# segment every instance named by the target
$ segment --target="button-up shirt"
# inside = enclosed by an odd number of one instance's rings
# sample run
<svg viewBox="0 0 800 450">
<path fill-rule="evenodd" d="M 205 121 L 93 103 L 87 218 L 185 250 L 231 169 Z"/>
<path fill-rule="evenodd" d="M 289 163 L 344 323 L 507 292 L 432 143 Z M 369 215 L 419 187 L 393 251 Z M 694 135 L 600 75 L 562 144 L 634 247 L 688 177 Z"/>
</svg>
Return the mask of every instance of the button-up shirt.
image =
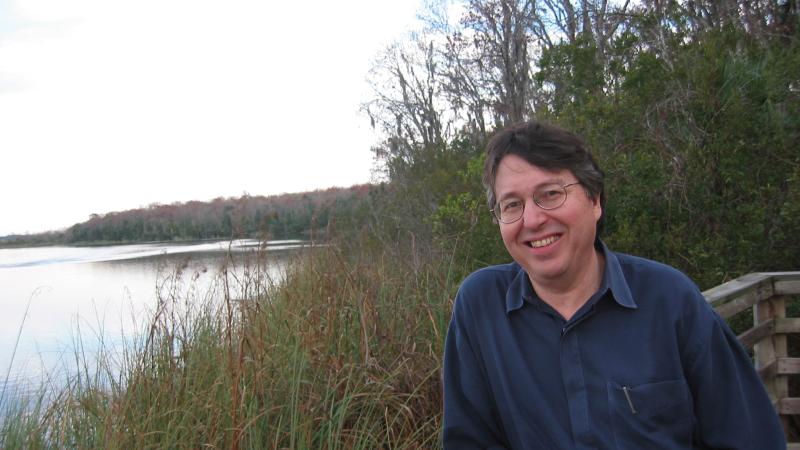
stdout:
<svg viewBox="0 0 800 450">
<path fill-rule="evenodd" d="M 484 268 L 466 277 L 457 295 L 445 345 L 443 378 L 444 386 L 444 418 L 443 441 L 446 449 L 498 448 L 556 450 L 613 449 L 734 449 L 767 450 L 786 448 L 785 438 L 774 409 L 748 356 L 724 321 L 710 307 L 694 283 L 674 268 L 641 258 L 611 252 L 599 242 L 606 263 L 599 290 L 567 321 L 537 296 L 525 271 L 515 263 Z"/>
</svg>

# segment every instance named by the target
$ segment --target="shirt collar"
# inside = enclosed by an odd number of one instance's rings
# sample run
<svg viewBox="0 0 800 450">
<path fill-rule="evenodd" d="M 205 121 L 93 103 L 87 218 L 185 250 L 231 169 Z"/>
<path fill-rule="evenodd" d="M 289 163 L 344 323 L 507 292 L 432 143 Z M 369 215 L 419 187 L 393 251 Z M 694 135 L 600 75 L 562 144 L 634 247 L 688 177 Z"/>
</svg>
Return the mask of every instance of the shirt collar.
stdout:
<svg viewBox="0 0 800 450">
<path fill-rule="evenodd" d="M 522 307 L 524 300 L 531 300 L 535 295 L 532 286 L 525 270 L 515 262 L 514 265 L 517 269 L 516 275 L 509 286 L 506 295 L 506 313 L 508 314 Z"/>
<path fill-rule="evenodd" d="M 622 307 L 633 309 L 639 308 L 634 300 L 618 259 L 616 255 L 608 249 L 604 243 L 598 239 L 597 244 L 605 259 L 605 266 L 599 291 L 610 290 L 614 301 Z M 518 270 L 506 293 L 506 310 L 507 314 L 522 307 L 525 300 L 531 301 L 537 297 L 533 289 L 527 274 L 522 267 L 515 263 Z"/>
<path fill-rule="evenodd" d="M 602 285 L 605 285 L 610 290 L 615 301 L 621 306 L 632 309 L 637 309 L 638 307 L 631 293 L 630 288 L 623 272 L 616 254 L 610 251 L 602 241 L 598 240 L 598 242 L 605 259 L 605 266 Z"/>
</svg>

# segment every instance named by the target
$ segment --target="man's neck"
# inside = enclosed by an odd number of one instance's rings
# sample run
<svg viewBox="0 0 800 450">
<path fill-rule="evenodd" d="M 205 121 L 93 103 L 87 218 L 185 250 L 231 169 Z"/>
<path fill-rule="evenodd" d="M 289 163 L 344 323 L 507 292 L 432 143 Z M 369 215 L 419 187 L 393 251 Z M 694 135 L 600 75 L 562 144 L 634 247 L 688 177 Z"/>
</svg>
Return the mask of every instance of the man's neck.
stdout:
<svg viewBox="0 0 800 450">
<path fill-rule="evenodd" d="M 605 263 L 604 257 L 600 252 L 594 250 L 582 270 L 574 272 L 571 277 L 564 277 L 553 280 L 535 280 L 529 274 L 529 278 L 536 293 L 542 300 L 553 308 L 567 321 L 583 306 L 600 287 L 602 280 Z"/>
</svg>

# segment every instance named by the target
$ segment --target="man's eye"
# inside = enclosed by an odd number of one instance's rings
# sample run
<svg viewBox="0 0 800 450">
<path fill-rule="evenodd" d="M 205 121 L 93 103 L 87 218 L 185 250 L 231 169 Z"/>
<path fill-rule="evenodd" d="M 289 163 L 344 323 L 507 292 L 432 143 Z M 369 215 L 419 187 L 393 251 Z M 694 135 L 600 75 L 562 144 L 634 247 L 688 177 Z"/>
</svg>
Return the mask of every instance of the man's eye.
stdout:
<svg viewBox="0 0 800 450">
<path fill-rule="evenodd" d="M 521 207 L 521 201 L 517 200 L 513 200 L 507 202 L 502 205 L 502 210 L 507 211 L 512 210 Z"/>
<path fill-rule="evenodd" d="M 552 198 L 560 196 L 562 193 L 560 190 L 556 189 L 549 189 L 542 192 L 541 196 L 546 199 L 548 198 Z"/>
</svg>

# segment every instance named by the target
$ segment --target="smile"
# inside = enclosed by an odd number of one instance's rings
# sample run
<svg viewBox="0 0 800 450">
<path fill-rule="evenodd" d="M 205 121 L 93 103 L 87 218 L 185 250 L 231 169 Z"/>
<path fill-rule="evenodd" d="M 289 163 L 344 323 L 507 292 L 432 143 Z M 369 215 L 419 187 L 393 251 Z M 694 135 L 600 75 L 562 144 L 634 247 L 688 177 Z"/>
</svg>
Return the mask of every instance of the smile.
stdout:
<svg viewBox="0 0 800 450">
<path fill-rule="evenodd" d="M 560 239 L 561 235 L 554 235 L 543 239 L 534 241 L 530 241 L 529 244 L 532 248 L 539 248 L 544 247 L 553 243 Z"/>
</svg>

